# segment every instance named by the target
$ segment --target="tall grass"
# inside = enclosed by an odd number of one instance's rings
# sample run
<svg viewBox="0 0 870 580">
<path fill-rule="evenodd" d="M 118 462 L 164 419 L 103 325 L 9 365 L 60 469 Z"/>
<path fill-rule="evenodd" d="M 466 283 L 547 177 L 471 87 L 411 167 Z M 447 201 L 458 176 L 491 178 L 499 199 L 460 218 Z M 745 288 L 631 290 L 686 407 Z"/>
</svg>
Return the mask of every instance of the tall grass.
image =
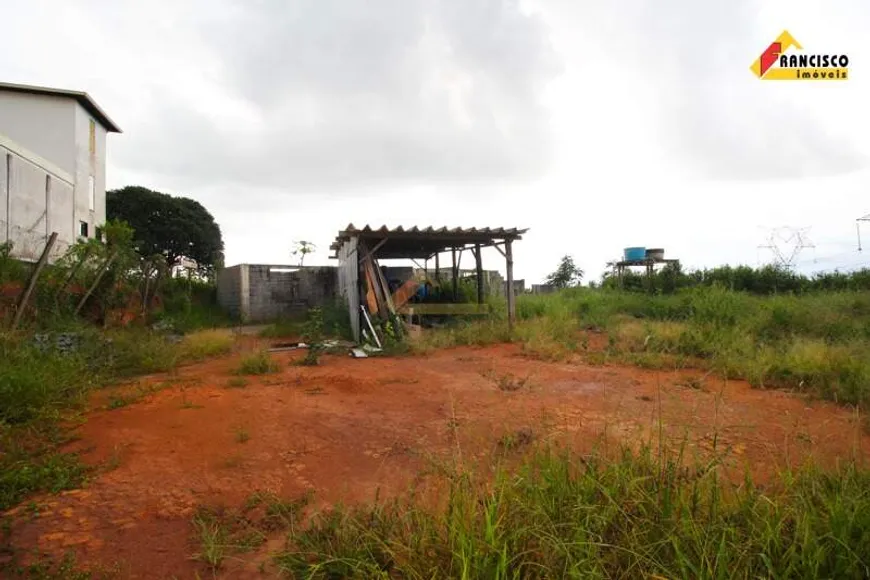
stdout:
<svg viewBox="0 0 870 580">
<path fill-rule="evenodd" d="M 720 479 L 714 464 L 688 468 L 676 457 L 662 459 L 646 448 L 637 453 L 626 451 L 616 459 L 597 456 L 583 459 L 564 454 L 538 453 L 517 472 L 500 471 L 493 484 L 486 484 L 465 473 L 454 476 L 446 501 L 440 507 L 426 508 L 413 499 L 347 509 L 339 507 L 315 518 L 309 527 L 289 536 L 290 547 L 276 558 L 279 568 L 294 577 L 319 578 L 594 578 L 864 578 L 870 576 L 870 472 L 850 465 L 830 474 L 809 468 L 785 476 L 767 492 L 748 481 L 736 486 Z"/>
<path fill-rule="evenodd" d="M 550 295 L 523 295 L 517 301 L 518 324 L 511 335 L 501 318 L 428 333 L 419 349 L 466 344 L 480 344 L 510 340 L 520 343 L 527 354 L 551 360 L 565 359 L 576 353 L 586 353 L 591 333 L 603 333 L 607 338 L 606 355 L 620 360 L 662 366 L 673 363 L 701 365 L 730 378 L 743 378 L 760 387 L 789 387 L 843 403 L 866 405 L 870 400 L 870 292 L 822 292 L 799 295 L 758 296 L 714 286 L 693 288 L 670 295 L 656 295 L 608 290 L 573 289 Z M 588 357 L 601 357 L 601 352 L 589 352 Z"/>
</svg>

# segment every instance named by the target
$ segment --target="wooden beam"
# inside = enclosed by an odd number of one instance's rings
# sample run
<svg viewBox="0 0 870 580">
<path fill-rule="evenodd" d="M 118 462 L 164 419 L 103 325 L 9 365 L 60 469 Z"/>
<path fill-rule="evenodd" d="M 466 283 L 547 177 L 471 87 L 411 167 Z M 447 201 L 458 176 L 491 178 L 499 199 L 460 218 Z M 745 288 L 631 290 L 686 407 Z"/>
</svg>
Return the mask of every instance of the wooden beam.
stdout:
<svg viewBox="0 0 870 580">
<path fill-rule="evenodd" d="M 399 309 L 399 313 L 403 315 L 414 315 L 418 316 L 437 315 L 486 315 L 491 313 L 487 304 L 461 303 L 408 303 Z"/>
<path fill-rule="evenodd" d="M 452 292 L 454 303 L 458 298 L 458 275 L 456 247 L 451 248 L 452 262 Z"/>
<path fill-rule="evenodd" d="M 474 253 L 476 264 L 477 290 L 477 300 L 478 304 L 484 304 L 484 298 L 483 274 L 482 261 L 481 248 L 478 243 L 474 249 Z"/>
<path fill-rule="evenodd" d="M 436 282 L 440 283 L 440 264 L 439 255 L 437 252 L 434 257 L 435 259 L 435 278 Z"/>
<path fill-rule="evenodd" d="M 52 232 L 48 239 L 43 251 L 31 274 L 26 287 L 22 294 L 12 322 L 11 328 L 14 330 L 18 325 L 22 317 L 27 304 L 34 289 L 41 272 L 47 262 L 50 253 L 56 241 L 58 236 L 57 232 Z"/>
<path fill-rule="evenodd" d="M 74 313 L 77 316 L 91 295 L 96 289 L 99 283 L 117 256 L 117 252 L 114 252 L 109 256 L 101 267 L 94 281 L 77 306 Z"/>
<path fill-rule="evenodd" d="M 507 255 L 504 250 L 503 251 L 499 244 L 494 244 L 490 247 L 494 247 L 497 251 L 498 250 L 501 255 L 507 259 Z"/>
<path fill-rule="evenodd" d="M 366 255 L 359 258 L 361 262 L 370 258 L 374 256 L 375 252 L 383 246 L 388 240 L 388 238 L 384 238 L 374 246 L 371 250 L 366 253 Z"/>
<path fill-rule="evenodd" d="M 507 287 L 506 291 L 509 327 L 512 331 L 515 323 L 516 313 L 513 280 L 513 268 L 512 245 L 511 241 L 509 239 L 505 244 L 506 271 L 507 279 Z"/>
</svg>

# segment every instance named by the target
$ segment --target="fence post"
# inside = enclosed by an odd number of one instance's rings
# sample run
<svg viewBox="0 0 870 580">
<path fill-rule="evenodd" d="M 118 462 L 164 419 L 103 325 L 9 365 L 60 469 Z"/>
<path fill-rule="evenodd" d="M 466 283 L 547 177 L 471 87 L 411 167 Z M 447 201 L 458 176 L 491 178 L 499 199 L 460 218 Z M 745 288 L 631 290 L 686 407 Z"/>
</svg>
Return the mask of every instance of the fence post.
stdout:
<svg viewBox="0 0 870 580">
<path fill-rule="evenodd" d="M 36 285 L 37 281 L 42 270 L 47 262 L 49 254 L 55 243 L 58 236 L 57 232 L 52 232 L 40 257 L 28 281 L 27 287 L 22 294 L 13 319 L 11 328 L 14 330 L 18 325 L 23 315 L 24 310 Z"/>
<path fill-rule="evenodd" d="M 75 316 L 78 316 L 85 303 L 94 291 L 105 273 L 115 258 L 117 254 L 113 252 L 105 262 L 98 273 L 98 275 L 89 289 L 78 304 L 74 313 Z"/>
</svg>

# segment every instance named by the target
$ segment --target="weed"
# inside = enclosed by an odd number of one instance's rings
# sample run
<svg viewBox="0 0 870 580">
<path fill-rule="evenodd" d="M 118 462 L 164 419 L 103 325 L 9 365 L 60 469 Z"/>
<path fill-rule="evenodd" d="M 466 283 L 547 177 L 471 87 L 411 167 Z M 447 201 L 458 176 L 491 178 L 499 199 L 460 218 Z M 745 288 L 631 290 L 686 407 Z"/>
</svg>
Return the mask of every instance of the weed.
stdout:
<svg viewBox="0 0 870 580">
<path fill-rule="evenodd" d="M 227 385 L 228 388 L 244 388 L 250 383 L 246 378 L 239 376 L 233 377 L 228 380 Z"/>
<path fill-rule="evenodd" d="M 109 409 L 117 409 L 125 407 L 138 400 L 136 397 L 120 395 L 114 395 L 109 398 L 108 406 Z"/>
<path fill-rule="evenodd" d="M 519 378 L 511 374 L 499 375 L 491 371 L 483 373 L 483 374 L 494 381 L 499 390 L 506 392 L 512 392 L 520 390 L 528 385 L 530 377 Z"/>
<path fill-rule="evenodd" d="M 527 446 L 533 442 L 535 438 L 534 432 L 529 428 L 523 428 L 513 432 L 503 435 L 498 441 L 498 446 L 504 450 L 513 450 Z"/>
<path fill-rule="evenodd" d="M 266 350 L 259 350 L 243 357 L 236 371 L 237 375 L 262 375 L 277 372 L 280 368 L 278 364 Z"/>
<path fill-rule="evenodd" d="M 194 555 L 195 559 L 205 562 L 213 569 L 217 569 L 221 567 L 227 552 L 227 531 L 219 519 L 213 514 L 205 510 L 199 510 L 193 519 L 193 526 L 200 545 L 200 551 Z"/>
<path fill-rule="evenodd" d="M 250 438 L 250 433 L 244 427 L 240 427 L 235 430 L 235 441 L 238 443 L 246 443 Z"/>
</svg>

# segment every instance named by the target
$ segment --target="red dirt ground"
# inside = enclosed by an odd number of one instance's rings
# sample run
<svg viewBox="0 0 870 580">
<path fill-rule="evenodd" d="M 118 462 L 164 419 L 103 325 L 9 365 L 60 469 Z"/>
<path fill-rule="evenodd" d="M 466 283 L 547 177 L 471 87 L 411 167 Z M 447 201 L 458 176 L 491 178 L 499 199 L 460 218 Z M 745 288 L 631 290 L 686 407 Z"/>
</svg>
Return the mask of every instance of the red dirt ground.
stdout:
<svg viewBox="0 0 870 580">
<path fill-rule="evenodd" d="M 13 526 L 12 541 L 17 548 L 42 550 L 57 556 L 74 549 L 79 564 L 115 567 L 119 578 L 207 577 L 212 574 L 190 556 L 197 551 L 190 521 L 196 506 L 203 504 L 239 505 L 255 490 L 269 490 L 291 499 L 313 489 L 317 508 L 339 501 L 356 502 L 403 493 L 425 468 L 461 457 L 464 462 L 489 461 L 502 437 L 529 428 L 539 443 L 553 440 L 585 453 L 599 446 L 663 441 L 673 449 L 685 443 L 688 453 L 708 457 L 715 444 L 737 479 L 747 467 L 761 483 L 789 464 L 794 465 L 811 457 L 825 466 L 846 458 L 870 456 L 870 440 L 850 410 L 781 392 L 754 390 L 742 381 L 698 380 L 700 372 L 650 371 L 624 367 L 550 363 L 524 358 L 514 346 L 442 350 L 427 357 L 355 359 L 329 355 L 315 368 L 288 365 L 299 353 L 277 353 L 283 370 L 276 374 L 250 378 L 246 388 L 227 388 L 238 359 L 231 357 L 183 368 L 176 376 L 147 377 L 140 383 L 165 387 L 139 402 L 112 411 L 104 407 L 111 393 L 102 392 L 88 421 L 79 428 L 76 446 L 87 462 L 114 467 L 93 479 L 85 489 L 39 498 L 41 509 L 37 519 L 23 517 Z M 231 561 L 218 577 L 233 578 L 259 577 L 254 562 L 265 560 L 269 545 L 258 554 L 248 554 L 248 562 Z M 499 383 L 526 382 L 516 391 L 501 390 Z M 251 434 L 244 444 L 235 439 L 240 428 Z"/>
</svg>

